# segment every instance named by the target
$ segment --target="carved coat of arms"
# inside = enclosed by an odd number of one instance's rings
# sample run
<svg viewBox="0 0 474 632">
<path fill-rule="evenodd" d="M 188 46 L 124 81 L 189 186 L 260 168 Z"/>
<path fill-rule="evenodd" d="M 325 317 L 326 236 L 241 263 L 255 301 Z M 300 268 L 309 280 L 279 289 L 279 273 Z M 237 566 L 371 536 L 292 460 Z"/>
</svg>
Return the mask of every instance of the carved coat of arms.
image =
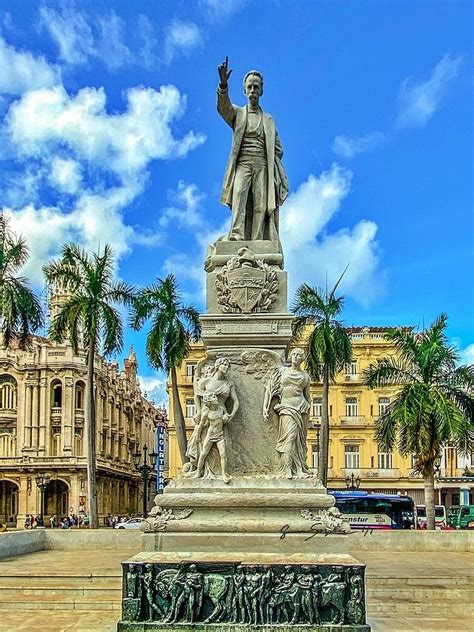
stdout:
<svg viewBox="0 0 474 632">
<path fill-rule="evenodd" d="M 222 269 L 216 279 L 217 301 L 224 313 L 246 313 L 267 311 L 275 300 L 278 290 L 278 280 L 276 271 L 267 264 L 261 260 L 257 260 L 251 250 L 245 247 L 238 250 L 238 256 L 232 257 Z"/>
</svg>

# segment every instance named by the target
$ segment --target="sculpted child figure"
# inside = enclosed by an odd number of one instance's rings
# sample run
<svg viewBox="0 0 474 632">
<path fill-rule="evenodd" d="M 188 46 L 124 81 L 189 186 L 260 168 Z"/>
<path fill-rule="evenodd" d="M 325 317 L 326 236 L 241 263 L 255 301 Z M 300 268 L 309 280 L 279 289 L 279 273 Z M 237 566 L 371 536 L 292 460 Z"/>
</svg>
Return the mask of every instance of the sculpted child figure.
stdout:
<svg viewBox="0 0 474 632">
<path fill-rule="evenodd" d="M 223 481 L 227 484 L 231 480 L 227 471 L 227 461 L 226 448 L 224 434 L 224 425 L 229 421 L 229 416 L 220 404 L 217 395 L 211 392 L 205 395 L 203 399 L 203 407 L 202 411 L 201 422 L 207 429 L 198 461 L 197 471 L 195 476 L 198 478 L 203 476 L 205 464 L 213 445 L 216 446 L 220 456 L 222 477 Z"/>
</svg>

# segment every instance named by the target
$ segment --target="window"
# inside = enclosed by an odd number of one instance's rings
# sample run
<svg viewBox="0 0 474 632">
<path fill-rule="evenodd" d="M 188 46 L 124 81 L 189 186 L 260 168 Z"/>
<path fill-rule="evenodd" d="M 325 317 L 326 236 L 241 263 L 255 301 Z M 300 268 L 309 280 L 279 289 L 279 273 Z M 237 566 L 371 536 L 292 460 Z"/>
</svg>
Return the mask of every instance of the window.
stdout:
<svg viewBox="0 0 474 632">
<path fill-rule="evenodd" d="M 4 375 L 0 377 L 0 410 L 16 410 L 17 406 L 17 395 L 16 380 L 12 377 L 8 375 Z"/>
<path fill-rule="evenodd" d="M 196 413 L 196 408 L 194 400 L 195 399 L 189 398 L 187 399 L 186 400 L 186 412 L 185 416 L 189 419 L 193 419 Z"/>
<path fill-rule="evenodd" d="M 80 434 L 75 434 L 74 441 L 74 452 L 75 456 L 83 456 L 83 446 L 82 435 Z"/>
<path fill-rule="evenodd" d="M 352 375 L 356 375 L 357 373 L 357 361 L 352 361 L 351 363 L 347 363 L 345 366 L 345 374 L 350 376 Z"/>
<path fill-rule="evenodd" d="M 357 417 L 358 415 L 358 402 L 357 398 L 355 398 L 349 397 L 351 398 L 346 398 L 345 402 L 346 406 L 346 417 Z"/>
<path fill-rule="evenodd" d="M 311 466 L 312 468 L 317 469 L 319 465 L 319 445 L 317 444 L 312 444 L 311 449 Z"/>
<path fill-rule="evenodd" d="M 0 434 L 0 457 L 10 457 L 15 456 L 15 436 L 10 432 L 6 431 Z"/>
<path fill-rule="evenodd" d="M 52 407 L 55 408 L 61 408 L 62 406 L 62 387 L 61 383 L 54 383 L 52 386 Z"/>
<path fill-rule="evenodd" d="M 81 383 L 76 385 L 75 402 L 75 408 L 79 410 L 83 410 L 84 408 L 84 389 Z"/>
<path fill-rule="evenodd" d="M 359 445 L 345 445 L 345 469 L 358 469 L 360 461 L 359 456 Z"/>
<path fill-rule="evenodd" d="M 379 416 L 384 414 L 385 410 L 386 411 L 390 404 L 390 398 L 386 397 L 379 397 L 378 400 L 378 412 Z"/>
<path fill-rule="evenodd" d="M 379 452 L 378 455 L 378 468 L 383 469 L 389 469 L 393 467 L 392 462 L 392 453 L 388 452 Z"/>
<path fill-rule="evenodd" d="M 186 365 L 185 370 L 185 374 L 187 378 L 193 379 L 196 371 L 197 366 L 197 362 L 187 362 Z"/>
<path fill-rule="evenodd" d="M 59 456 L 61 451 L 61 433 L 57 433 L 53 435 L 52 440 L 52 444 L 51 455 L 54 456 Z"/>
<path fill-rule="evenodd" d="M 315 417 L 319 417 L 319 419 L 322 415 L 322 399 L 321 397 L 317 397 L 312 399 L 312 416 Z"/>
</svg>

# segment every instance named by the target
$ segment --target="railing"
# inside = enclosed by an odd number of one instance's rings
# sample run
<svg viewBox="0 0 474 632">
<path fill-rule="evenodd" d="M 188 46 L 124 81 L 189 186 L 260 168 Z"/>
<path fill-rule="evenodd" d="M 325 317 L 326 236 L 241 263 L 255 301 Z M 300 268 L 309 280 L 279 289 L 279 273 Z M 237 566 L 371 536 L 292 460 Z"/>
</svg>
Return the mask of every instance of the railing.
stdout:
<svg viewBox="0 0 474 632">
<path fill-rule="evenodd" d="M 440 477 L 443 478 L 451 478 L 464 476 L 463 475 L 465 471 L 465 468 L 457 468 L 451 467 L 453 468 L 447 467 L 449 468 L 442 468 L 440 471 Z"/>
<path fill-rule="evenodd" d="M 354 425 L 361 426 L 366 424 L 366 417 L 362 415 L 352 416 L 347 415 L 339 416 L 339 420 L 341 424 L 346 425 Z"/>
<path fill-rule="evenodd" d="M 52 467 L 65 464 L 70 466 L 73 465 L 79 466 L 80 465 L 86 466 L 86 457 L 66 456 L 40 456 L 42 457 L 34 456 L 27 456 L 6 457 L 0 457 L 0 466 L 8 466 L 15 465 L 19 467 L 25 466 L 42 468 L 43 467 Z"/>
<path fill-rule="evenodd" d="M 412 468 L 408 470 L 408 477 L 411 479 L 422 479 L 423 477 L 421 473 L 415 472 L 413 468 Z"/>
<path fill-rule="evenodd" d="M 361 380 L 361 375 L 356 373 L 357 374 L 344 374 L 344 381 L 349 382 L 357 382 Z"/>
<path fill-rule="evenodd" d="M 352 473 L 354 476 L 358 476 L 362 479 L 380 478 L 391 479 L 397 479 L 401 478 L 401 473 L 399 468 L 343 468 L 341 471 L 343 477 L 350 477 Z"/>
</svg>

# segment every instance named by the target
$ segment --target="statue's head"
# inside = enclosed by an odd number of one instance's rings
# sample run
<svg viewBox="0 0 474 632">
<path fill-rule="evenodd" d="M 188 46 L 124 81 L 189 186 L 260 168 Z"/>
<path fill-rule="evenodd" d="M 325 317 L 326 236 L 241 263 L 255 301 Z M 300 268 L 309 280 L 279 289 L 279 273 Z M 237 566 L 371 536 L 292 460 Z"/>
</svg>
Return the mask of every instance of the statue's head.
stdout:
<svg viewBox="0 0 474 632">
<path fill-rule="evenodd" d="M 295 364 L 299 364 L 298 365 L 302 363 L 304 359 L 304 352 L 302 348 L 296 347 L 291 351 L 290 356 L 290 361 Z"/>
<path fill-rule="evenodd" d="M 243 83 L 244 92 L 252 106 L 257 106 L 260 98 L 263 94 L 263 75 L 259 71 L 255 70 L 251 70 L 246 74 L 244 78 Z"/>
<path fill-rule="evenodd" d="M 215 372 L 223 374 L 227 374 L 228 370 L 229 370 L 230 362 L 228 358 L 226 357 L 220 357 L 215 361 L 214 368 Z"/>
<path fill-rule="evenodd" d="M 219 404 L 218 398 L 216 394 L 211 392 L 205 394 L 203 400 L 204 405 L 208 407 L 208 408 L 215 409 Z"/>
</svg>

